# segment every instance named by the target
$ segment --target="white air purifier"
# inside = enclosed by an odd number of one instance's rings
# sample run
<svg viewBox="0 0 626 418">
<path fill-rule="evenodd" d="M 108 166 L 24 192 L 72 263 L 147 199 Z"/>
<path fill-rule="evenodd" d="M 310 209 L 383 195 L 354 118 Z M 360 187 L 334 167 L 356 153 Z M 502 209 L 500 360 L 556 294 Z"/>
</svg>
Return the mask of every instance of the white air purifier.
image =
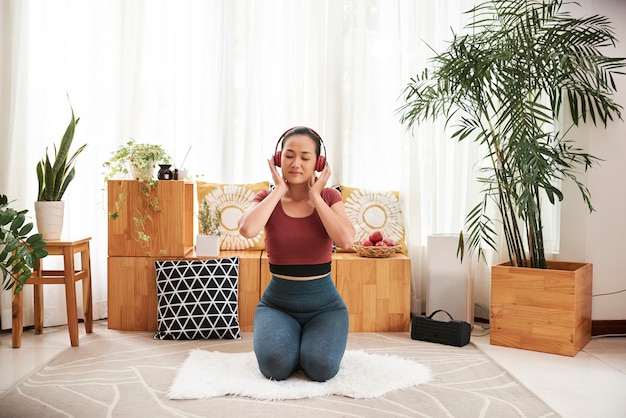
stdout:
<svg viewBox="0 0 626 418">
<path fill-rule="evenodd" d="M 470 265 L 470 257 L 466 254 L 462 263 L 457 254 L 458 234 L 435 234 L 427 237 L 427 250 L 428 274 L 426 294 L 426 315 L 429 315 L 435 311 L 441 309 L 446 311 L 456 320 L 463 320 L 473 325 L 474 319 L 473 282 Z M 444 320 L 449 319 L 446 315 L 439 313 L 433 319 Z"/>
</svg>

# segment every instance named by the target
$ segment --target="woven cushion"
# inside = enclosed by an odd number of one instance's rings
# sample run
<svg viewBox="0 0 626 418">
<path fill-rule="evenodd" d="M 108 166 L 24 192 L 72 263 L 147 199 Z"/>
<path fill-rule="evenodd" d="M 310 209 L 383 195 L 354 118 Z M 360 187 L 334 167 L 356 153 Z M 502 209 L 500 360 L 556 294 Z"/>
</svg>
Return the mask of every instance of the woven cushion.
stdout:
<svg viewBox="0 0 626 418">
<path fill-rule="evenodd" d="M 155 260 L 158 306 L 157 331 L 153 338 L 162 340 L 211 339 L 240 339 L 240 331 L 238 317 L 238 283 L 239 257 L 198 260 Z"/>
<path fill-rule="evenodd" d="M 359 188 L 355 188 L 341 185 L 341 193 L 347 214 L 356 229 L 355 242 L 361 242 L 367 238 L 372 231 L 377 230 L 381 230 L 384 237 L 393 239 L 400 247 L 400 251 L 405 254 L 407 253 L 405 238 L 405 232 L 398 191 L 375 191 Z"/>
<path fill-rule="evenodd" d="M 230 184 L 210 183 L 198 181 L 197 188 L 198 204 L 201 205 L 203 200 L 207 200 L 211 206 L 220 210 L 221 214 L 221 223 L 220 230 L 221 234 L 220 245 L 220 249 L 225 250 L 263 250 L 265 247 L 263 229 L 255 238 L 246 238 L 240 235 L 237 223 L 239 219 L 245 211 L 250 205 L 253 196 L 260 191 L 269 189 L 269 182 L 262 182 L 250 184 Z"/>
</svg>

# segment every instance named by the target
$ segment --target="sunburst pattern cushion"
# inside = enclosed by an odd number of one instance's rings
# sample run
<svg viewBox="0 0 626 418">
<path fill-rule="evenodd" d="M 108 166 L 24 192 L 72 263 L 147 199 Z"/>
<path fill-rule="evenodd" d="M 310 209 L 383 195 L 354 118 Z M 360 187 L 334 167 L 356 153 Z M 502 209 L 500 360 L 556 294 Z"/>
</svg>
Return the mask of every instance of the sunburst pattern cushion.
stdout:
<svg viewBox="0 0 626 418">
<path fill-rule="evenodd" d="M 237 223 L 239 219 L 249 206 L 252 198 L 258 191 L 269 189 L 269 182 L 262 182 L 250 184 L 228 184 L 212 183 L 197 181 L 197 193 L 199 207 L 204 199 L 208 200 L 210 205 L 219 209 L 221 213 L 220 240 L 220 249 L 225 250 L 263 250 L 265 247 L 263 232 L 253 238 L 246 238 L 240 235 Z"/>
<path fill-rule="evenodd" d="M 358 188 L 348 187 L 341 185 L 341 193 L 347 214 L 356 229 L 355 242 L 360 242 L 364 240 L 375 230 L 381 230 L 384 237 L 393 239 L 397 244 L 401 246 L 401 252 L 406 254 L 405 231 L 399 197 L 399 191 L 375 191 Z"/>
</svg>

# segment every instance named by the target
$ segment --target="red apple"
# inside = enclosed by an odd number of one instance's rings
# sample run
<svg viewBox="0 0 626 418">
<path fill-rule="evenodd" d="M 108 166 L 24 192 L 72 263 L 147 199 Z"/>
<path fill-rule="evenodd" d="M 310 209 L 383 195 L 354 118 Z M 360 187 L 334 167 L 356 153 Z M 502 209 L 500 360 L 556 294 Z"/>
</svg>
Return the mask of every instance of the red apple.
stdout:
<svg viewBox="0 0 626 418">
<path fill-rule="evenodd" d="M 396 245 L 394 241 L 390 238 L 384 238 L 383 241 L 387 246 L 394 246 Z"/>
<path fill-rule="evenodd" d="M 373 246 L 374 244 L 368 239 L 364 240 L 363 240 L 361 244 L 363 246 Z"/>
<path fill-rule="evenodd" d="M 370 232 L 369 239 L 370 241 L 375 244 L 383 240 L 383 235 L 381 231 L 380 230 L 376 230 L 371 233 Z"/>
<path fill-rule="evenodd" d="M 376 241 L 375 246 L 387 246 L 387 244 L 382 240 L 377 242 Z"/>
</svg>

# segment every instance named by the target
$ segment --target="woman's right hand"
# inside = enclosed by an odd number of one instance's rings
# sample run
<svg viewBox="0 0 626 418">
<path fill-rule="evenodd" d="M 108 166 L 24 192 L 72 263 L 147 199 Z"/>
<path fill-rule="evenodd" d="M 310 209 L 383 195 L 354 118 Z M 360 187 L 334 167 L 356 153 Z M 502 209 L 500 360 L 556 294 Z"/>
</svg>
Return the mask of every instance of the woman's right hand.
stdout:
<svg viewBox="0 0 626 418">
<path fill-rule="evenodd" d="M 239 233 L 246 238 L 253 238 L 261 232 L 267 223 L 276 206 L 288 190 L 288 186 L 286 181 L 278 171 L 272 157 L 268 162 L 275 188 L 259 202 L 252 202 L 247 209 L 238 220 Z"/>
<path fill-rule="evenodd" d="M 274 157 L 268 159 L 268 163 L 272 176 L 273 182 L 275 186 L 274 190 L 279 192 L 283 194 L 288 190 L 287 182 L 278 171 L 274 161 Z"/>
</svg>

